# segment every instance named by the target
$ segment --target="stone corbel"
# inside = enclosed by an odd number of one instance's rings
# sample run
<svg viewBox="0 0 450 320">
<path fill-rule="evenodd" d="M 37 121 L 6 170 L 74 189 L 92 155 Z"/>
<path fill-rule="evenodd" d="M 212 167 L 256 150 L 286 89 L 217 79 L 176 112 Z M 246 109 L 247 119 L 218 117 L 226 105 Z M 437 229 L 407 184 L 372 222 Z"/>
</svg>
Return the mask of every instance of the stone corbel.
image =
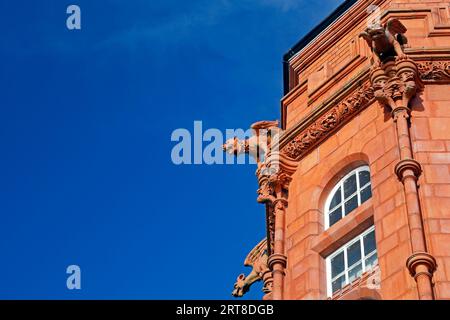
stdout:
<svg viewBox="0 0 450 320">
<path fill-rule="evenodd" d="M 375 99 L 390 109 L 395 119 L 397 112 L 404 110 L 408 114 L 410 113 L 409 104 L 411 100 L 423 86 L 419 76 L 417 65 L 413 60 L 406 56 L 395 60 L 391 60 L 383 64 L 379 67 L 372 69 L 370 77 L 374 92 Z"/>
</svg>

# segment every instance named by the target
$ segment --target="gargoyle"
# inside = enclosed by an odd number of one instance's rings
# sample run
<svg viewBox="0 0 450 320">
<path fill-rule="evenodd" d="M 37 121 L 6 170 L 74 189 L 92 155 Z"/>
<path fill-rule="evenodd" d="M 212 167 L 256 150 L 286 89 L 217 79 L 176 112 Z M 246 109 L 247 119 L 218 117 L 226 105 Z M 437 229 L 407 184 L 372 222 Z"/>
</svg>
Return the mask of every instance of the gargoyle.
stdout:
<svg viewBox="0 0 450 320">
<path fill-rule="evenodd" d="M 231 296 L 237 297 L 241 297 L 247 292 L 248 292 L 252 284 L 258 281 L 261 281 L 265 272 L 268 271 L 268 267 L 267 263 L 268 259 L 267 246 L 267 242 L 265 238 L 249 253 L 245 260 L 244 265 L 252 267 L 252 271 L 246 276 L 244 274 L 240 274 L 237 279 L 236 283 L 234 285 L 234 289 Z"/>
<path fill-rule="evenodd" d="M 254 123 L 251 127 L 254 131 L 255 134 L 249 138 L 243 141 L 239 140 L 237 137 L 227 140 L 223 146 L 223 149 L 226 153 L 236 155 L 247 153 L 249 154 L 259 161 L 260 158 L 267 153 L 269 147 L 273 136 L 277 135 L 281 130 L 278 126 L 278 121 L 261 121 Z M 263 130 L 266 130 L 266 135 L 262 137 Z"/>
<path fill-rule="evenodd" d="M 407 39 L 404 34 L 407 30 L 405 26 L 397 19 L 391 17 L 384 26 L 378 23 L 371 24 L 365 31 L 359 34 L 359 36 L 364 38 L 372 51 L 372 66 L 379 67 L 384 62 L 393 57 L 405 58 L 406 56 L 403 50 L 403 46 L 407 44 Z"/>
</svg>

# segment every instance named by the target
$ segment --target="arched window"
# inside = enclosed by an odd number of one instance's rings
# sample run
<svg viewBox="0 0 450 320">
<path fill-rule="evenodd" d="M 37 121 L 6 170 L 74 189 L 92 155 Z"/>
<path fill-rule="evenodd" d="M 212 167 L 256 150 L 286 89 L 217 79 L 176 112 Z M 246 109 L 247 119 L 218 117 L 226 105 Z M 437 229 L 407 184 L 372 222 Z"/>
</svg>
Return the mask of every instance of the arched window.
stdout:
<svg viewBox="0 0 450 320">
<path fill-rule="evenodd" d="M 344 217 L 370 198 L 372 197 L 369 166 L 361 166 L 350 172 L 340 180 L 332 190 L 325 204 L 325 228 L 328 228 Z"/>
</svg>

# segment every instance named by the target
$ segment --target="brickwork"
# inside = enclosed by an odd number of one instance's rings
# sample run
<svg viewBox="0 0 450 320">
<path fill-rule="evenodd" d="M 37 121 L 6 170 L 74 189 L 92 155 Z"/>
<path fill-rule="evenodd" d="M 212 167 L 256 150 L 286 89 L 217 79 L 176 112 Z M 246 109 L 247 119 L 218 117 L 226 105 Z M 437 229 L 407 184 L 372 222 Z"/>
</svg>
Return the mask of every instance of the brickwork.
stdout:
<svg viewBox="0 0 450 320">
<path fill-rule="evenodd" d="M 291 86 L 295 88 L 283 98 L 282 105 L 284 125 L 289 128 L 341 89 L 343 84 L 358 76 L 364 69 L 369 67 L 368 58 L 370 51 L 358 34 L 365 29 L 367 22 L 366 8 L 372 4 L 379 6 L 381 11 L 391 17 L 399 17 L 408 29 L 407 33 L 409 42 L 407 50 L 420 55 L 423 48 L 436 50 L 445 48 L 449 49 L 450 33 L 450 10 L 447 1 L 435 1 L 431 0 L 417 1 L 407 1 L 403 0 L 393 1 L 377 1 L 363 0 L 358 2 L 348 12 L 336 21 L 336 25 L 328 29 L 291 60 L 290 65 L 295 74 L 294 80 Z"/>
<path fill-rule="evenodd" d="M 369 227 L 374 224 L 378 257 L 379 282 L 375 291 L 352 283 L 338 293 L 337 299 L 346 298 L 345 292 L 352 293 L 346 297 L 384 299 L 419 299 L 417 285 L 405 264 L 412 253 L 410 228 L 404 186 L 395 173 L 395 166 L 401 160 L 395 122 L 389 111 L 374 99 L 362 110 L 301 156 L 289 187 L 289 200 L 285 220 L 285 250 L 287 258 L 286 275 L 284 279 L 284 299 L 328 299 L 325 258 L 334 251 Z M 410 40 L 406 52 L 416 61 L 450 60 L 450 1 L 360 1 L 337 20 L 336 25 L 328 29 L 289 62 L 296 76 L 290 92 L 282 99 L 283 125 L 287 130 L 288 142 L 295 137 L 294 128 L 314 117 L 322 106 L 339 104 L 341 91 L 355 85 L 354 79 L 362 79 L 369 71 L 369 50 L 357 36 L 365 27 L 367 15 L 364 9 L 370 4 L 378 4 L 384 11 L 382 20 L 398 17 L 408 29 L 406 34 Z M 437 260 L 437 269 L 433 276 L 435 299 L 450 299 L 450 78 L 428 79 L 424 78 L 424 87 L 411 102 L 410 132 L 414 159 L 419 162 L 423 171 L 417 182 L 427 250 Z M 362 165 L 369 165 L 372 185 L 372 198 L 328 229 L 324 228 L 324 209 L 326 198 L 333 187 L 346 173 Z"/>
</svg>

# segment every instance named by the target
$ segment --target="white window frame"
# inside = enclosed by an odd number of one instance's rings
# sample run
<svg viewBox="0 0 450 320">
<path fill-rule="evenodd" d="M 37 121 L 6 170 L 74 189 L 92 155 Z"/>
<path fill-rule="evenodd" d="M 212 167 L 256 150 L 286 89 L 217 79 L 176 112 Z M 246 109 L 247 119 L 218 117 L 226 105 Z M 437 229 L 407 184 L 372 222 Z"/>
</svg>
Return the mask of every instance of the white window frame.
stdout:
<svg viewBox="0 0 450 320">
<path fill-rule="evenodd" d="M 349 284 L 349 278 L 348 274 L 351 269 L 360 263 L 362 264 L 362 273 L 363 273 L 373 268 L 374 267 L 368 268 L 366 266 L 365 260 L 371 257 L 375 254 L 377 254 L 377 248 L 375 242 L 375 250 L 371 252 L 367 255 L 364 254 L 364 242 L 363 240 L 365 236 L 375 230 L 374 225 L 356 237 L 348 242 L 344 245 L 335 251 L 326 258 L 326 266 L 327 288 L 327 293 L 328 297 L 332 297 L 333 293 L 332 288 L 332 280 L 340 278 L 343 275 L 345 275 L 345 284 Z M 359 241 L 360 242 L 361 256 L 361 260 L 350 266 L 348 266 L 347 248 Z M 332 279 L 331 276 L 331 260 L 343 251 L 344 254 L 344 271 L 337 275 Z M 379 264 L 377 262 L 375 265 Z"/>
<path fill-rule="evenodd" d="M 336 191 L 341 187 L 341 203 L 340 201 L 341 209 L 341 219 L 345 218 L 345 201 L 352 198 L 357 193 L 358 204 L 358 208 L 361 204 L 361 190 L 366 188 L 367 186 L 371 185 L 371 178 L 368 183 L 363 186 L 360 186 L 359 177 L 359 172 L 366 171 L 370 174 L 370 170 L 369 166 L 365 165 L 357 168 L 353 170 L 347 174 L 342 178 L 339 181 L 333 188 L 329 194 L 325 203 L 324 213 L 325 219 L 325 230 L 329 228 L 330 224 L 329 215 L 333 210 L 329 210 L 329 206 L 334 196 Z M 344 198 L 344 183 L 351 175 L 356 174 L 356 178 L 357 188 L 355 192 L 346 198 Z M 331 208 L 334 209 L 338 207 L 338 206 Z"/>
</svg>

